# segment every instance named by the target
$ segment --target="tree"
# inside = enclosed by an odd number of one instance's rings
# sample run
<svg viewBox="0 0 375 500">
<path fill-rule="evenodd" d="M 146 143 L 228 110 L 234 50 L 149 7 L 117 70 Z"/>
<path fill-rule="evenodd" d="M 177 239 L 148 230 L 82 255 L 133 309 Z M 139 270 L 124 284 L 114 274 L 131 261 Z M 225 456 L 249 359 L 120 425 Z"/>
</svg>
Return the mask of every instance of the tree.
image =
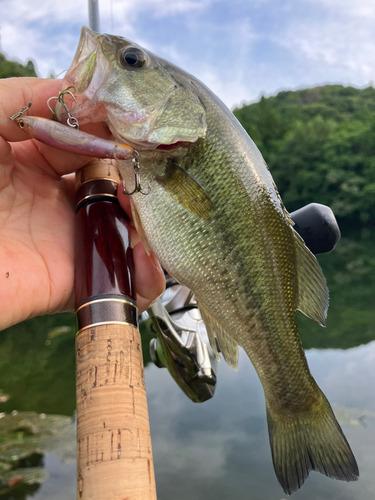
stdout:
<svg viewBox="0 0 375 500">
<path fill-rule="evenodd" d="M 16 61 L 11 61 L 6 58 L 4 54 L 0 53 L 0 78 L 19 77 L 25 76 L 32 77 L 36 77 L 37 75 L 33 63 L 30 59 L 24 66 Z"/>
<path fill-rule="evenodd" d="M 375 89 L 371 87 L 360 89 L 338 85 L 328 85 L 297 91 L 285 91 L 268 98 L 261 97 L 260 102 L 234 109 L 234 113 L 254 140 L 267 162 L 287 208 L 292 211 L 308 203 L 318 202 L 331 206 L 341 225 L 372 225 L 375 217 L 375 146 L 373 138 L 375 131 Z"/>
</svg>

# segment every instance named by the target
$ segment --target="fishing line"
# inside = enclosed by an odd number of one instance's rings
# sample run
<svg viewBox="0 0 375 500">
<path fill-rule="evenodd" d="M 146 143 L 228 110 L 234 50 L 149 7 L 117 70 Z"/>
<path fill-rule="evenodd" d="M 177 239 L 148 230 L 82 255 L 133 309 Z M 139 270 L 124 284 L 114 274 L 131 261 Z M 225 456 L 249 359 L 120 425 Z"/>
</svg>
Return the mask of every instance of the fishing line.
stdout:
<svg viewBox="0 0 375 500">
<path fill-rule="evenodd" d="M 59 74 L 55 75 L 55 77 L 53 78 L 57 79 L 59 76 L 68 71 L 68 69 L 64 69 L 66 70 L 62 70 Z"/>
</svg>

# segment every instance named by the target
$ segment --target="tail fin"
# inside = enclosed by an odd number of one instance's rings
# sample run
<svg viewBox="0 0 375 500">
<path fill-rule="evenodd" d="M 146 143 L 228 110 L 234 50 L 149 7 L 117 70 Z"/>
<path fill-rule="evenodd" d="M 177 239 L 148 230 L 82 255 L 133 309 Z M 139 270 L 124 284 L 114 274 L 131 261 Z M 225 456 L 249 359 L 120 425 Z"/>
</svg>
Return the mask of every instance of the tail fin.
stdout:
<svg viewBox="0 0 375 500">
<path fill-rule="evenodd" d="M 311 470 L 316 470 L 329 477 L 341 480 L 356 481 L 359 475 L 358 467 L 355 458 L 326 398 L 322 395 L 323 399 L 321 408 L 319 412 L 313 411 L 285 418 L 281 417 L 276 419 L 272 416 L 271 411 L 267 410 L 267 415 L 269 434 L 273 463 L 276 475 L 285 493 L 291 494 L 300 488 Z"/>
</svg>

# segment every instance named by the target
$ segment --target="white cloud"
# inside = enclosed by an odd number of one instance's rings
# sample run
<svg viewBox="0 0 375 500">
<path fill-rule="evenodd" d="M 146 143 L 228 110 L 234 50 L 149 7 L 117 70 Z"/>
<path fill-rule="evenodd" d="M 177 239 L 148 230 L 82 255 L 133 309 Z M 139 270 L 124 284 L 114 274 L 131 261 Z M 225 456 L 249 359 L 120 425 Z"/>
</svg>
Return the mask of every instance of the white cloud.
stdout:
<svg viewBox="0 0 375 500">
<path fill-rule="evenodd" d="M 52 69 L 58 72 L 68 67 L 73 56 L 78 39 L 79 23 L 84 24 L 87 18 L 87 3 L 82 0 L 64 0 L 64 2 L 44 2 L 37 0 L 30 2 L 26 0 L 18 0 L 16 4 L 4 0 L 0 3 L 1 21 L 2 49 L 9 57 L 17 59 L 23 63 L 30 58 L 35 59 L 41 76 L 47 76 Z M 71 33 L 68 28 L 72 23 L 72 17 L 77 24 L 77 36 Z M 63 32 L 66 25 L 66 33 Z"/>
<path fill-rule="evenodd" d="M 302 0 L 306 7 L 306 15 L 300 14 L 296 16 L 291 15 L 288 21 L 281 30 L 269 36 L 276 45 L 286 50 L 295 59 L 294 70 L 299 71 L 301 83 L 311 85 L 320 83 L 337 82 L 364 86 L 373 80 L 375 63 L 375 40 L 374 31 L 375 5 L 373 0 L 360 0 L 356 3 L 349 0 Z"/>
<path fill-rule="evenodd" d="M 162 17 L 172 15 L 185 13 L 197 10 L 201 10 L 213 3 L 212 0 L 175 0 L 172 2 L 169 0 L 144 0 L 145 8 L 154 10 L 158 17 Z"/>
<path fill-rule="evenodd" d="M 99 6 L 102 31 L 122 34 L 185 69 L 203 81 L 230 106 L 245 100 L 253 100 L 262 92 L 270 95 L 282 88 L 295 88 L 328 82 L 343 82 L 363 86 L 373 79 L 375 63 L 375 40 L 373 26 L 375 7 L 373 0 L 283 0 L 231 0 L 111 0 L 101 0 Z M 80 26 L 88 23 L 87 0 L 66 0 L 62 2 L 53 2 L 22 0 L 0 0 L 0 21 L 2 49 L 8 57 L 16 58 L 24 64 L 28 58 L 35 59 L 40 76 L 47 76 L 53 70 L 58 73 L 69 67 L 78 42 Z"/>
<path fill-rule="evenodd" d="M 162 57 L 172 62 L 192 74 L 204 83 L 220 98 L 230 106 L 243 100 L 252 98 L 259 93 L 258 89 L 254 89 L 248 78 L 249 68 L 247 61 L 251 60 L 250 51 L 257 38 L 256 32 L 249 19 L 245 18 L 234 23 L 218 25 L 213 22 L 193 19 L 189 21 L 189 32 L 196 41 L 195 45 L 190 44 L 185 47 L 180 44 L 162 45 L 152 50 Z"/>
<path fill-rule="evenodd" d="M 331 11 L 338 17 L 343 14 L 345 16 L 349 15 L 354 17 L 375 18 L 375 5 L 373 0 L 355 0 L 357 1 L 349 0 L 304 0 L 307 2 L 312 3 L 316 5 L 320 4 L 326 8 L 326 9 Z"/>
<path fill-rule="evenodd" d="M 37 22 L 42 26 L 48 26 L 51 22 L 71 22 L 73 17 L 74 21 L 83 16 L 87 17 L 87 2 L 83 0 L 64 0 L 64 2 L 46 2 L 42 0 L 34 0 L 31 2 L 27 0 L 18 0 L 16 4 L 9 0 L 2 0 L 0 3 L 2 11 L 1 20 L 2 25 L 11 22 L 15 25 L 24 25 Z"/>
<path fill-rule="evenodd" d="M 16 4 L 8 0 L 0 0 L 1 50 L 10 57 L 17 59 L 23 63 L 30 58 L 36 60 L 39 71 L 42 76 L 47 76 L 52 69 L 58 72 L 68 67 L 73 56 L 78 42 L 80 25 L 88 25 L 88 11 L 87 0 L 65 0 L 61 2 L 47 2 L 40 0 L 17 0 Z M 126 34 L 129 38 L 135 37 L 138 15 L 155 16 L 161 18 L 203 9 L 211 4 L 213 0 L 179 0 L 172 2 L 168 0 L 135 0 L 119 1 L 113 0 L 112 6 L 109 1 L 99 3 L 100 19 L 101 30 L 109 33 L 111 25 L 115 25 L 117 32 Z M 75 26 L 75 32 L 71 33 L 72 25 Z"/>
</svg>

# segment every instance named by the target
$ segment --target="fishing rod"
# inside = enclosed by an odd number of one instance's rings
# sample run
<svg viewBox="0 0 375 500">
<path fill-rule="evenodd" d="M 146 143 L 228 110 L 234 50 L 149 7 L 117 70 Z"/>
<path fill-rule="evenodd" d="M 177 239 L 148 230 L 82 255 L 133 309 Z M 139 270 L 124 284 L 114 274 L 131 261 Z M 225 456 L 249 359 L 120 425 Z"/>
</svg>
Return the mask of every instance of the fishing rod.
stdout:
<svg viewBox="0 0 375 500">
<path fill-rule="evenodd" d="M 117 169 L 104 160 L 93 160 L 76 174 L 76 246 L 75 257 L 76 265 L 75 282 L 78 331 L 75 345 L 76 361 L 77 441 L 77 499 L 114 500 L 130 499 L 156 500 L 156 495 L 140 333 L 138 329 L 138 312 L 135 300 L 134 277 L 134 267 L 129 235 L 130 221 L 120 206 L 116 195 L 118 185 L 121 181 Z"/>
<path fill-rule="evenodd" d="M 130 221 L 120 206 L 117 197 L 117 188 L 122 181 L 116 167 L 109 162 L 95 159 L 76 173 L 75 282 L 76 298 L 77 332 L 75 347 L 76 357 L 77 445 L 77 500 L 156 500 L 156 492 L 140 333 L 138 327 L 138 314 L 134 284 L 134 266 L 130 241 Z M 89 0 L 90 28 L 99 32 L 98 0 Z"/>
<path fill-rule="evenodd" d="M 117 170 L 108 171 L 108 163 L 97 161 L 81 170 L 77 177 L 77 250 L 77 270 L 89 263 L 89 272 L 76 277 L 78 330 L 76 346 L 77 366 L 77 498 L 120 499 L 125 494 L 130 499 L 141 491 L 139 498 L 146 500 L 156 498 L 146 397 L 144 386 L 142 358 L 140 354 L 131 350 L 140 339 L 137 328 L 135 296 L 132 281 L 132 262 L 128 240 L 128 220 L 117 204 L 116 192 L 119 181 Z M 172 376 L 188 397 L 196 402 L 203 402 L 213 396 L 216 384 L 216 363 L 198 307 L 190 291 L 169 278 L 167 291 L 163 298 L 155 303 L 150 310 L 157 336 L 151 343 L 151 354 L 157 366 L 167 366 Z M 304 207 L 294 221 L 306 242 L 316 243 L 318 239 L 310 208 Z M 115 228 L 123 227 L 109 245 L 106 240 L 108 227 L 116 220 Z M 118 370 L 123 366 L 124 352 L 129 352 L 126 378 L 119 383 Z M 337 233 L 333 224 L 329 225 L 326 220 L 319 228 L 330 228 L 318 246 L 331 239 L 332 234 Z M 106 279 L 116 284 L 125 271 L 128 280 L 127 284 L 114 289 L 104 283 Z M 137 374 L 137 390 L 135 396 L 133 380 L 129 381 L 129 370 Z M 122 262 L 121 268 L 113 272 L 113 261 Z M 148 436 L 148 443 L 142 456 L 140 442 L 144 443 Z M 147 475 L 140 464 L 147 462 Z M 119 252 L 112 255 L 113 244 Z M 88 243 L 96 239 L 95 246 Z M 136 443 L 131 440 L 137 435 Z M 98 224 L 100 218 L 105 224 Z M 99 264 L 95 270 L 93 263 Z M 100 244 L 100 236 L 104 238 Z"/>
</svg>

